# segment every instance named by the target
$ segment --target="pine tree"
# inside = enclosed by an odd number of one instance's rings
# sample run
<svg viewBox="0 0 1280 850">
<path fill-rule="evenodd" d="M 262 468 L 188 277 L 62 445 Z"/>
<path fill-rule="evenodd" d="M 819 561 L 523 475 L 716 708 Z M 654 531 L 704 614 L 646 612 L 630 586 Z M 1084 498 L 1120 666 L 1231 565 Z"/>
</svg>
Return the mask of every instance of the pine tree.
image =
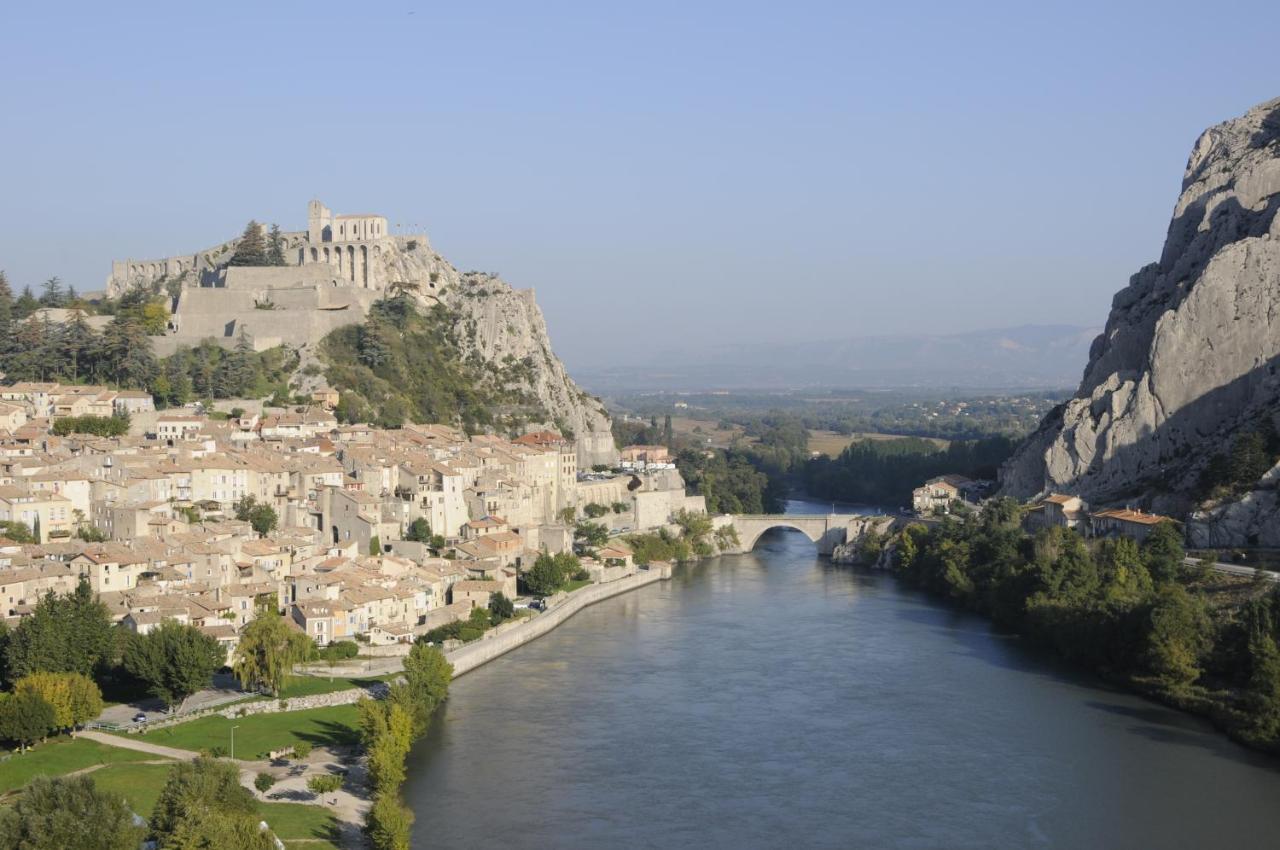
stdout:
<svg viewBox="0 0 1280 850">
<path fill-rule="evenodd" d="M 260 266 L 269 265 L 267 254 L 267 248 L 262 231 L 262 226 L 255 220 L 251 220 L 246 226 L 228 263 L 231 266 Z"/>
<path fill-rule="evenodd" d="M 26 318 L 39 309 L 40 304 L 31 291 L 30 286 L 25 286 L 21 294 L 14 304 L 13 311 L 13 318 L 17 320 L 21 320 Z"/>
<path fill-rule="evenodd" d="M 64 306 L 66 296 L 60 278 L 53 276 L 44 282 L 43 287 L 44 291 L 38 302 L 43 306 L 57 308 Z"/>
<path fill-rule="evenodd" d="M 63 325 L 61 342 L 65 353 L 67 367 L 71 380 L 92 379 L 98 349 L 100 345 L 99 336 L 87 322 L 82 311 L 76 309 L 69 320 Z"/>
<path fill-rule="evenodd" d="M 282 235 L 278 224 L 272 224 L 270 231 L 266 259 L 266 264 L 273 266 L 282 266 L 286 265 Z"/>
</svg>

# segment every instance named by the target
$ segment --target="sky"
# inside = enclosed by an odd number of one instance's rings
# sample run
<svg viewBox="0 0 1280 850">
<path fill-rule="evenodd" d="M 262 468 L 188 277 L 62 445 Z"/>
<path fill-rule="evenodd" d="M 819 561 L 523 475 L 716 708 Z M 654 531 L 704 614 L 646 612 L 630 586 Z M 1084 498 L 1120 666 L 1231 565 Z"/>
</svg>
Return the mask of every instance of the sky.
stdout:
<svg viewBox="0 0 1280 850">
<path fill-rule="evenodd" d="M 818 3 L 410 3 L 11 3 L 0 10 L 0 266 L 17 289 L 55 275 L 83 290 L 101 289 L 114 258 L 156 258 L 195 251 L 236 235 L 250 217 L 304 230 L 307 200 L 317 196 L 337 213 L 384 213 L 392 224 L 423 232 L 456 267 L 498 272 L 516 288 L 535 288 L 557 351 L 571 367 L 593 368 L 717 344 L 959 331 L 1028 324 L 1102 324 L 1114 292 L 1159 252 L 1190 148 L 1200 131 L 1280 94 L 1280 3 Z"/>
</svg>

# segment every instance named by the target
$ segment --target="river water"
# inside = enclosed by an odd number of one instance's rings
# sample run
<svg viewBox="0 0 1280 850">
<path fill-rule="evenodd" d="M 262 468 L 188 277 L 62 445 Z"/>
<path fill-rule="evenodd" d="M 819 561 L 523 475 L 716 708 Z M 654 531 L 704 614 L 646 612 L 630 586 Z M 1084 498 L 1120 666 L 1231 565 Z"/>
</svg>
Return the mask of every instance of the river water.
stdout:
<svg viewBox="0 0 1280 850">
<path fill-rule="evenodd" d="M 770 532 L 749 555 L 721 558 L 679 569 L 675 578 L 588 608 L 552 633 L 458 680 L 428 735 L 411 754 L 405 798 L 416 815 L 414 848 L 1227 848 L 1280 847 L 1280 763 L 1242 750 L 1198 720 L 1108 687 L 970 615 L 950 609 L 880 573 L 828 563 L 799 533 Z M 824 513 L 830 507 L 794 504 L 793 510 Z"/>
</svg>

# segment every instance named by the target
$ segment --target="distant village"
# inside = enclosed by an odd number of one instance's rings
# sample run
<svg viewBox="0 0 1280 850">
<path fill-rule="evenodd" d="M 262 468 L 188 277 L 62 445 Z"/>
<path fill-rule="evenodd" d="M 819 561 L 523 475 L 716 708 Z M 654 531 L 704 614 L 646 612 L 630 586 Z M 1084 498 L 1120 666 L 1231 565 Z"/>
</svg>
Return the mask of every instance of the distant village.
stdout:
<svg viewBox="0 0 1280 850">
<path fill-rule="evenodd" d="M 157 412 L 147 393 L 51 383 L 18 383 L 0 388 L 0 529 L 0 602 L 9 625 L 31 612 L 43 594 L 71 592 L 83 578 L 109 607 L 116 622 L 144 634 L 167 618 L 198 627 L 232 651 L 259 607 L 273 607 L 320 645 L 354 639 L 375 646 L 401 644 L 488 605 L 494 593 L 515 599 L 518 573 L 543 553 L 573 552 L 575 523 L 589 517 L 612 535 L 664 526 L 681 510 L 704 511 L 701 496 L 687 496 L 683 481 L 663 446 L 629 446 L 615 465 L 580 471 L 574 441 L 549 430 L 510 439 L 465 433 L 445 425 L 410 425 L 398 430 L 339 424 L 331 410 L 336 394 L 321 389 L 311 405 L 228 417 L 190 409 Z M 595 582 L 635 570 L 626 545 L 612 538 L 581 561 Z M 132 424 L 126 436 L 55 435 L 63 418 L 127 416 Z M 270 509 L 268 523 L 244 517 L 263 506 Z"/>
</svg>

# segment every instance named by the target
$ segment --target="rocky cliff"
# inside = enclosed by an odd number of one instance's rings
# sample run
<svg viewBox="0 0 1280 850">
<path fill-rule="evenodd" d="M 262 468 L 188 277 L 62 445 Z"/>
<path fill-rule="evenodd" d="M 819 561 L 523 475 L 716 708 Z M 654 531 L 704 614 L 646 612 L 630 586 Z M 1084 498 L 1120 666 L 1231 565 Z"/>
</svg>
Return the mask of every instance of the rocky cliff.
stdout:
<svg viewBox="0 0 1280 850">
<path fill-rule="evenodd" d="M 1203 133 L 1192 150 L 1160 260 L 1141 269 L 1115 297 L 1104 331 L 1094 342 L 1077 395 L 1053 412 L 1002 471 L 1002 492 L 1024 499 L 1049 490 L 1077 493 L 1096 503 L 1136 502 L 1157 510 L 1185 517 L 1198 510 L 1204 466 L 1240 435 L 1280 413 L 1280 378 L 1276 373 L 1280 346 L 1280 124 L 1280 98 Z M 1192 517 L 1192 541 L 1217 545 L 1244 544 L 1268 527 L 1270 536 L 1280 536 L 1280 512 L 1265 476 L 1249 493 L 1206 508 Z"/>
</svg>

